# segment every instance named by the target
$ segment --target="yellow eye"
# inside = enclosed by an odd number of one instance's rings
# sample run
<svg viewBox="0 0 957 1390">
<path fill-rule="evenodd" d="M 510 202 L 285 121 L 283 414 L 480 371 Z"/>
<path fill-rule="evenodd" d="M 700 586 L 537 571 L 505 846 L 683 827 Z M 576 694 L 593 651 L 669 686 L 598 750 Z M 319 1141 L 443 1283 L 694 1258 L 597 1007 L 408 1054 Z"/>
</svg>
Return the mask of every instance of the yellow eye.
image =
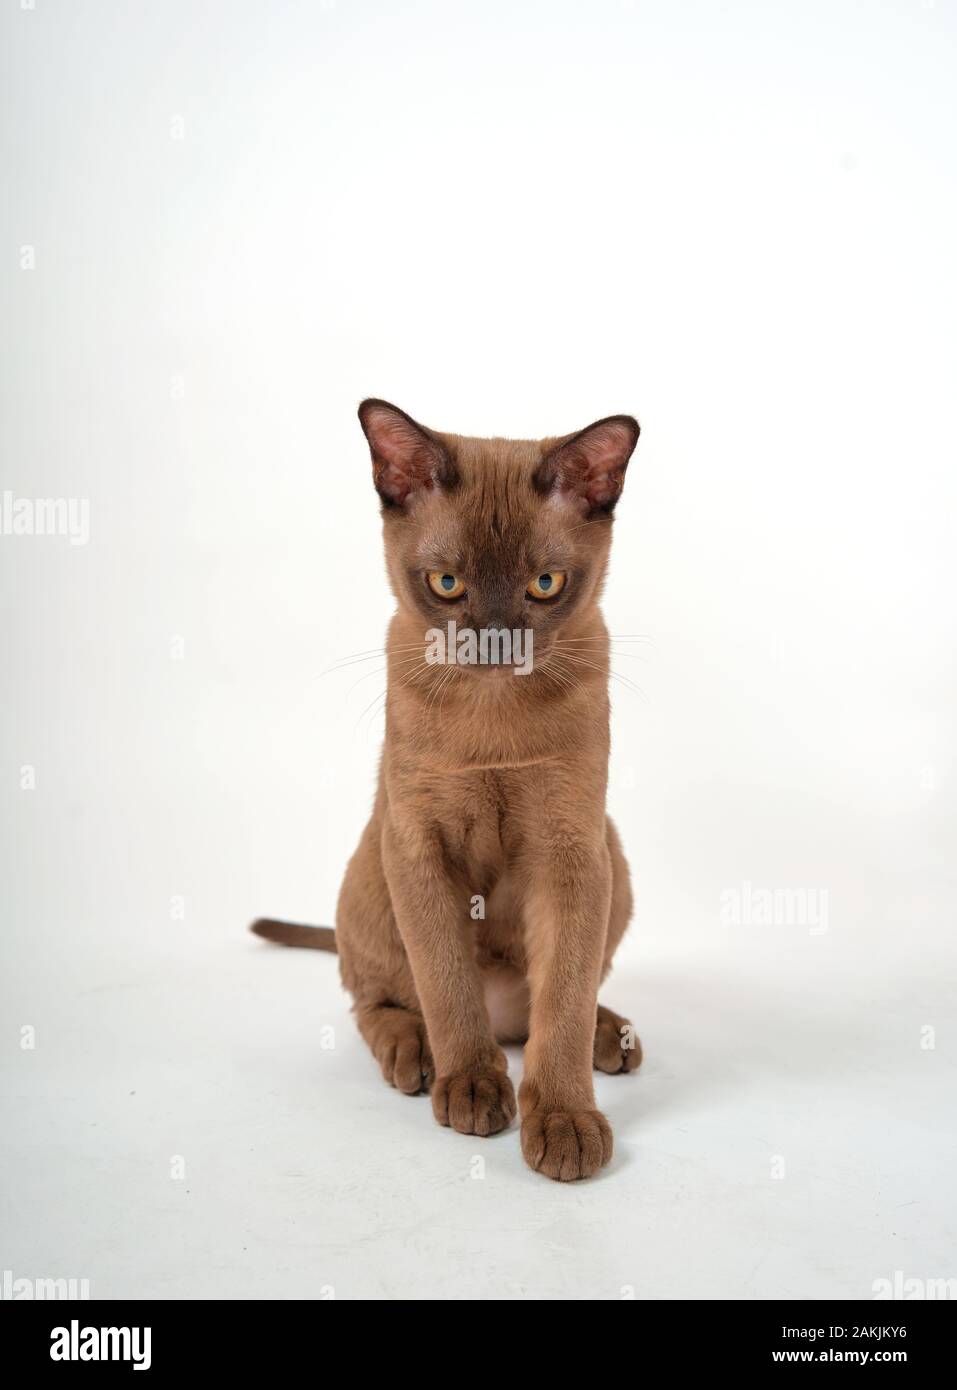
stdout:
<svg viewBox="0 0 957 1390">
<path fill-rule="evenodd" d="M 566 581 L 566 575 L 562 572 L 550 571 L 539 575 L 529 583 L 526 592 L 529 597 L 538 600 L 553 598 L 562 591 Z"/>
<path fill-rule="evenodd" d="M 458 577 L 448 573 L 438 571 L 429 573 L 427 577 L 430 588 L 439 597 L 448 600 L 454 600 L 460 598 L 465 592 L 465 585 Z"/>
</svg>

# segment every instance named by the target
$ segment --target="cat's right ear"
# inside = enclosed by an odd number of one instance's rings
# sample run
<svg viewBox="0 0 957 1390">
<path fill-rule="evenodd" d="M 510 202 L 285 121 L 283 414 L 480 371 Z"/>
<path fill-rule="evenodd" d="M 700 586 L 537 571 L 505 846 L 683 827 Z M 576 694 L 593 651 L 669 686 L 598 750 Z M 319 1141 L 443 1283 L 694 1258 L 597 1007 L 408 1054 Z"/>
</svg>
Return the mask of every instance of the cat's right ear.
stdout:
<svg viewBox="0 0 957 1390">
<path fill-rule="evenodd" d="M 385 507 L 404 507 L 415 495 L 452 486 L 456 479 L 454 466 L 443 443 L 427 429 L 394 405 L 378 399 L 366 399 L 359 407 L 358 416 L 371 451 L 374 483 Z"/>
</svg>

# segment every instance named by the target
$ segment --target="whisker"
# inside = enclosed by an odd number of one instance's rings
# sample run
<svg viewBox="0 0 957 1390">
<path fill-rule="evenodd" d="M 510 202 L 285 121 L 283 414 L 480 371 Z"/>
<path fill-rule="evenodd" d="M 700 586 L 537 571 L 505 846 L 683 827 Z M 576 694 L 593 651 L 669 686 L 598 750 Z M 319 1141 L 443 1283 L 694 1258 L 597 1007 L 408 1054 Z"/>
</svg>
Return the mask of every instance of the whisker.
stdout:
<svg viewBox="0 0 957 1390">
<path fill-rule="evenodd" d="M 351 665 L 374 659 L 392 652 L 397 652 L 424 649 L 425 641 L 421 643 L 407 643 L 376 649 L 372 649 L 366 653 L 354 654 L 338 661 L 320 671 L 314 678 L 317 679 L 322 676 Z"/>
<path fill-rule="evenodd" d="M 585 690 L 581 682 L 570 673 L 552 664 L 551 654 L 542 665 L 537 668 L 539 672 L 556 681 L 560 688 L 569 693 Z"/>
<path fill-rule="evenodd" d="M 346 693 L 346 699 L 356 689 L 359 684 L 373 676 L 379 675 L 389 669 L 385 666 L 381 666 L 365 673 L 361 676 L 351 685 Z"/>
<path fill-rule="evenodd" d="M 441 692 L 441 696 L 438 707 L 438 712 L 441 713 L 442 706 L 447 692 L 447 688 L 450 684 L 450 680 L 448 680 L 439 684 L 439 689 Z M 454 668 L 450 665 L 449 669 L 450 675 L 454 672 Z"/>
<path fill-rule="evenodd" d="M 456 668 L 453 664 L 448 664 L 435 683 L 433 689 L 428 698 L 426 706 L 425 715 L 428 716 L 431 712 L 439 693 L 456 673 Z"/>
<path fill-rule="evenodd" d="M 636 653 L 619 650 L 613 646 L 609 646 L 608 650 L 617 657 L 624 656 L 629 659 L 637 660 L 642 662 L 646 662 L 646 656 L 642 653 Z M 568 655 L 580 654 L 589 655 L 587 654 L 600 655 L 604 647 L 593 650 L 589 648 L 583 653 L 579 651 L 571 653 Z M 563 648 L 569 644 L 563 639 L 558 639 L 554 644 L 555 648 Z"/>
<path fill-rule="evenodd" d="M 354 726 L 356 731 L 361 727 L 362 720 L 368 712 L 373 710 L 378 703 L 386 698 L 388 691 L 386 689 L 376 695 L 372 701 L 365 707 L 358 717 Z"/>
<path fill-rule="evenodd" d="M 597 645 L 605 642 L 616 643 L 632 643 L 636 642 L 649 643 L 654 642 L 651 637 L 636 636 L 630 637 L 610 634 L 606 635 L 575 638 L 560 638 L 555 640 L 566 644 Z"/>
<path fill-rule="evenodd" d="M 647 698 L 646 693 L 629 678 L 609 668 L 605 668 L 584 658 L 578 654 L 565 653 L 565 659 L 589 668 L 618 681 L 625 687 L 643 698 Z"/>
<path fill-rule="evenodd" d="M 363 674 L 352 685 L 346 693 L 347 698 L 356 688 L 359 684 L 373 676 L 389 671 L 388 663 Z M 400 671 L 419 660 L 417 656 L 403 658 L 395 663 Z"/>
<path fill-rule="evenodd" d="M 405 675 L 404 679 L 400 681 L 396 684 L 395 689 L 398 690 L 411 685 L 423 674 L 428 672 L 431 668 L 427 663 L 423 662 L 421 665 Z"/>
</svg>

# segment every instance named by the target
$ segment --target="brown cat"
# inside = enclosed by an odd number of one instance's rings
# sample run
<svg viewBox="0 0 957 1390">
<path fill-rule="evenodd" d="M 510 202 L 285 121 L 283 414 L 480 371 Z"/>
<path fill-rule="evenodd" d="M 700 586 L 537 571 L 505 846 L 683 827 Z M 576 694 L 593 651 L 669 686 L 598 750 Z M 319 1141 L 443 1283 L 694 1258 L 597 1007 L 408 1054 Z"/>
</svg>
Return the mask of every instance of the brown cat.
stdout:
<svg viewBox="0 0 957 1390">
<path fill-rule="evenodd" d="M 534 442 L 458 437 L 427 429 L 387 402 L 367 399 L 359 409 L 382 507 L 386 560 L 398 608 L 388 630 L 386 736 L 374 811 L 345 875 L 333 932 L 261 920 L 252 929 L 276 941 L 336 949 L 360 1028 L 389 1082 L 409 1095 L 430 1088 L 435 1119 L 463 1133 L 490 1135 L 508 1126 L 517 1107 L 500 1042 L 527 1042 L 520 1096 L 522 1149 L 528 1164 L 554 1180 L 591 1176 L 612 1157 L 612 1131 L 595 1104 L 591 1071 L 631 1072 L 642 1055 L 629 1023 L 597 1002 L 597 992 L 628 922 L 632 905 L 627 866 L 605 806 L 609 746 L 608 635 L 597 605 L 609 555 L 613 512 L 640 429 L 630 416 L 612 416 L 573 435 Z M 516 636 L 503 661 L 481 660 L 490 636 Z M 436 633 L 449 635 L 444 661 L 434 660 Z"/>
</svg>

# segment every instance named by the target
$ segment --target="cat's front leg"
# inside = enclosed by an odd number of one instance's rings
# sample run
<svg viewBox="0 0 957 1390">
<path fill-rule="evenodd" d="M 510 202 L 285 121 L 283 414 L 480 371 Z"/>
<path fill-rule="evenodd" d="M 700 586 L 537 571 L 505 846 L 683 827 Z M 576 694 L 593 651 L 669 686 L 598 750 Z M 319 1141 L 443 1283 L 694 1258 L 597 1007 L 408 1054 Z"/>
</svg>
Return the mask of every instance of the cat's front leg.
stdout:
<svg viewBox="0 0 957 1390">
<path fill-rule="evenodd" d="M 525 1055 L 525 1071 L 520 1093 L 522 1150 L 531 1168 L 564 1182 L 590 1176 L 610 1161 L 612 1153 L 612 1134 L 606 1118 L 596 1109 L 592 1078 L 597 999 L 611 896 L 611 867 L 606 843 L 597 836 L 592 840 L 561 838 L 540 847 L 529 869 L 526 905 L 526 939 L 531 1000 L 529 1039 Z"/>
<path fill-rule="evenodd" d="M 436 1075 L 431 1092 L 436 1121 L 463 1133 L 486 1136 L 504 1129 L 515 1116 L 516 1104 L 505 1056 L 492 1035 L 475 956 L 467 888 L 450 872 L 440 839 L 416 828 L 400 833 L 389 819 L 383 830 L 383 863 L 399 933 L 405 946 L 431 1045 Z"/>
</svg>

